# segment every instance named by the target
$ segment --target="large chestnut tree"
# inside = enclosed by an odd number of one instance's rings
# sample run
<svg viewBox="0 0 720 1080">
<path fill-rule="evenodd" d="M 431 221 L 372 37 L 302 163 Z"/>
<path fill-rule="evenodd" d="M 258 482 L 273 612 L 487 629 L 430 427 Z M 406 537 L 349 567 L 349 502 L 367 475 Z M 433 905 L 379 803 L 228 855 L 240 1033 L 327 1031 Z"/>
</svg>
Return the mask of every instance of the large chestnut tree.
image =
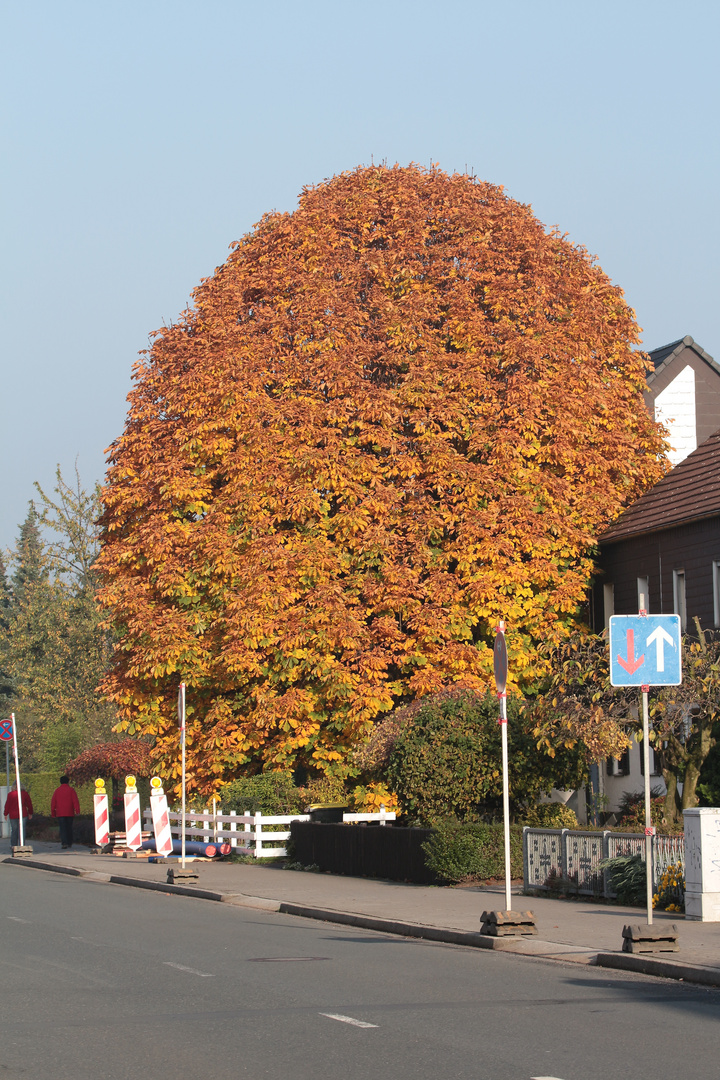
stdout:
<svg viewBox="0 0 720 1080">
<path fill-rule="evenodd" d="M 122 711 L 124 731 L 154 737 L 157 760 L 171 774 L 179 758 L 175 706 L 178 681 L 187 683 L 190 782 L 202 793 L 244 770 L 302 765 L 329 773 L 342 771 L 350 747 L 363 739 L 379 714 L 454 682 L 483 689 L 491 677 L 493 627 L 500 616 L 508 622 L 511 673 L 519 686 L 537 675 L 537 643 L 558 637 L 579 610 L 591 571 L 593 545 L 600 530 L 662 473 L 662 441 L 641 400 L 647 371 L 632 310 L 593 259 L 496 187 L 467 176 L 414 167 L 364 167 L 303 191 L 296 212 L 270 214 L 232 248 L 228 261 L 194 291 L 192 307 L 174 324 L 159 331 L 137 367 L 125 431 L 112 447 L 103 514 L 102 596 L 119 643 L 105 690 Z"/>
</svg>

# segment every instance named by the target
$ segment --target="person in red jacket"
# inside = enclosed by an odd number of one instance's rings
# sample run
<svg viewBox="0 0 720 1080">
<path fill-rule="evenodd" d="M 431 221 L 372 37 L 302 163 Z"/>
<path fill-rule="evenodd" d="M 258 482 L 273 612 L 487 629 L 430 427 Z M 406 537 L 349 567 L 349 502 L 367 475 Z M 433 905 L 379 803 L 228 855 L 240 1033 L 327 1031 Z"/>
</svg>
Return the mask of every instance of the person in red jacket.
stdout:
<svg viewBox="0 0 720 1080">
<path fill-rule="evenodd" d="M 60 778 L 60 785 L 54 792 L 51 799 L 51 816 L 58 819 L 61 845 L 64 850 L 73 846 L 73 819 L 75 815 L 80 813 L 80 807 L 77 792 L 69 785 L 69 776 L 65 775 Z"/>
<path fill-rule="evenodd" d="M 11 847 L 19 846 L 19 808 L 16 782 L 7 796 L 3 812 L 5 817 L 10 819 L 11 831 Z M 27 823 L 33 814 L 33 808 L 30 796 L 26 789 L 21 789 L 21 803 L 23 815 L 23 838 L 27 843 Z"/>
</svg>

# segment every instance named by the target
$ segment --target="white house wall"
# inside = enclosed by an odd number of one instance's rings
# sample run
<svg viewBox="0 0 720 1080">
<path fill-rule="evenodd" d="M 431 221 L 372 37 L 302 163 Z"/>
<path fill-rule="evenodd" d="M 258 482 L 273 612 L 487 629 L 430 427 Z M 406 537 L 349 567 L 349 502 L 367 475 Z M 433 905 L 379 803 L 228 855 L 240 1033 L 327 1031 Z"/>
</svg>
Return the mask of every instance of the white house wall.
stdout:
<svg viewBox="0 0 720 1080">
<path fill-rule="evenodd" d="M 644 792 L 644 779 L 641 768 L 642 745 L 633 739 L 629 754 L 630 771 L 628 775 L 622 776 L 609 776 L 603 763 L 602 768 L 602 779 L 606 804 L 605 809 L 611 813 L 617 813 L 620 809 L 621 803 L 624 795 L 631 793 L 635 794 Z M 655 774 L 651 772 L 650 781 L 651 789 L 655 789 L 660 794 L 665 795 L 667 790 L 662 774 Z"/>
<path fill-rule="evenodd" d="M 655 418 L 669 429 L 671 450 L 667 456 L 675 466 L 697 448 L 696 394 L 695 389 L 695 371 L 690 365 L 686 365 L 670 384 L 655 397 Z"/>
</svg>

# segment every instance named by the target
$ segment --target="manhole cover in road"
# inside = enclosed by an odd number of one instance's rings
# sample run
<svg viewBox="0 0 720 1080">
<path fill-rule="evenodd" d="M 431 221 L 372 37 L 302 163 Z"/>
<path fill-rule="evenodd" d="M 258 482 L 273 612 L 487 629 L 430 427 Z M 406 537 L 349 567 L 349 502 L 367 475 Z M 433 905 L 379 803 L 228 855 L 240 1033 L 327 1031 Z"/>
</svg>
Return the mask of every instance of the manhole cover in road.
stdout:
<svg viewBox="0 0 720 1080">
<path fill-rule="evenodd" d="M 248 958 L 248 962 L 269 963 L 286 963 L 299 962 L 322 961 L 332 959 L 328 957 L 316 956 L 301 956 L 299 957 L 268 957 Z"/>
</svg>

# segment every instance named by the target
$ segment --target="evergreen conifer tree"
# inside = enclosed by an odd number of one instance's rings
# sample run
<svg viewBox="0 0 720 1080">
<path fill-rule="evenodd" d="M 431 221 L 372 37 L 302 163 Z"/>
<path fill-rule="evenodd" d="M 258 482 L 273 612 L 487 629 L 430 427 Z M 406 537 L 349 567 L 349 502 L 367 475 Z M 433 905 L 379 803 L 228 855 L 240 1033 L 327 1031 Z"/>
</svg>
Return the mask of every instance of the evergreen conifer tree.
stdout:
<svg viewBox="0 0 720 1080">
<path fill-rule="evenodd" d="M 52 499 L 36 484 L 41 501 L 40 511 L 31 503 L 14 552 L 10 594 L 5 622 L 0 628 L 0 670 L 6 674 L 14 709 L 18 715 L 23 753 L 27 766 L 61 771 L 66 761 L 86 748 L 109 738 L 115 716 L 113 708 L 102 701 L 96 689 L 110 658 L 106 633 L 101 628 L 101 613 L 95 598 L 92 564 L 97 550 L 96 528 L 97 491 L 85 492 L 76 473 L 76 486 L 65 484 L 59 469 Z M 55 533 L 57 539 L 45 542 L 41 530 Z"/>
</svg>

